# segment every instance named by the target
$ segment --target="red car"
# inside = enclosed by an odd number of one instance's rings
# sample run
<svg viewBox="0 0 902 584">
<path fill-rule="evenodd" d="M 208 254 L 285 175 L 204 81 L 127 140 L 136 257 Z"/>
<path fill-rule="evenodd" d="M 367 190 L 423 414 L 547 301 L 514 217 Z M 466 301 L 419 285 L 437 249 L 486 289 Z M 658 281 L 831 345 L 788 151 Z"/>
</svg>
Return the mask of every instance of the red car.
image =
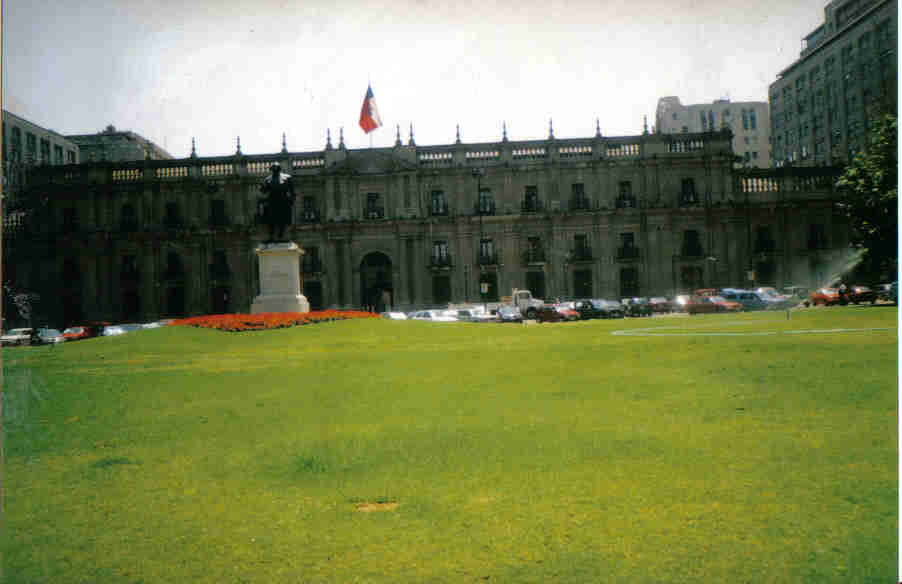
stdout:
<svg viewBox="0 0 902 584">
<path fill-rule="evenodd" d="M 649 299 L 649 303 L 654 313 L 669 313 L 673 310 L 671 301 L 664 297 L 653 297 Z"/>
<path fill-rule="evenodd" d="M 742 304 L 727 300 L 719 296 L 692 296 L 687 304 L 689 314 L 717 313 L 726 312 L 738 312 L 743 310 Z"/>
<path fill-rule="evenodd" d="M 809 297 L 808 303 L 815 306 L 820 305 L 830 306 L 839 303 L 839 293 L 837 289 L 833 288 L 822 288 L 813 292 Z"/>
<path fill-rule="evenodd" d="M 102 328 L 95 325 L 80 325 L 67 328 L 63 332 L 63 336 L 66 341 L 71 341 L 95 337 L 99 335 Z"/>
<path fill-rule="evenodd" d="M 571 306 L 568 306 L 568 304 L 559 304 L 554 306 L 554 309 L 561 314 L 563 320 L 568 321 L 575 321 L 580 320 L 580 313 Z"/>
</svg>

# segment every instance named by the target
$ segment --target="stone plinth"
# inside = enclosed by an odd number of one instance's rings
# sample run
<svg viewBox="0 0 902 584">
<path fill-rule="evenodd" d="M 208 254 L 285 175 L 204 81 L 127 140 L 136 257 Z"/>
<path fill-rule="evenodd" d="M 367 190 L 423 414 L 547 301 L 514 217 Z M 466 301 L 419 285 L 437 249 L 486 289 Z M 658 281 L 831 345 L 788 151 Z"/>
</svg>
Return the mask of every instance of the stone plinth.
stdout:
<svg viewBox="0 0 902 584">
<path fill-rule="evenodd" d="M 309 303 L 301 292 L 300 257 L 305 252 L 293 242 L 262 244 L 255 249 L 259 262 L 260 295 L 255 298 L 251 307 L 251 314 L 274 312 L 310 312 Z"/>
</svg>

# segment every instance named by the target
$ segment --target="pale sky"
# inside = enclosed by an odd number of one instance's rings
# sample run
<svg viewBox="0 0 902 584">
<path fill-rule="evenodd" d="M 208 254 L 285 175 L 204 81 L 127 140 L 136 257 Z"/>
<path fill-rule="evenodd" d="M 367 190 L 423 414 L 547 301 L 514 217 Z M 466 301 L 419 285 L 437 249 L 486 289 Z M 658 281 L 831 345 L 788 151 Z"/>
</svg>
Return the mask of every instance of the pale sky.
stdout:
<svg viewBox="0 0 902 584">
<path fill-rule="evenodd" d="M 290 152 L 323 149 L 328 127 L 335 146 L 342 126 L 348 148 L 367 147 L 370 141 L 357 124 L 369 78 L 384 125 L 371 134 L 373 146 L 392 146 L 397 123 L 406 144 L 411 123 L 419 145 L 452 144 L 459 123 L 463 142 L 500 141 L 504 120 L 511 140 L 544 139 L 552 118 L 556 138 L 592 137 L 598 117 L 603 135 L 641 134 L 644 114 L 652 126 L 658 97 L 676 95 L 687 105 L 728 97 L 735 101 L 767 101 L 767 86 L 798 57 L 802 37 L 822 23 L 825 1 L 745 0 L 523 1 L 519 2 L 403 0 L 391 2 L 259 0 L 255 2 L 162 0 L 157 2 L 10 0 L 2 3 L 2 56 L 3 108 L 61 134 L 95 133 L 109 124 L 145 136 L 178 157 L 189 155 L 193 136 L 200 156 L 231 155 L 239 134 L 244 154 L 279 152 L 284 131 Z"/>
</svg>

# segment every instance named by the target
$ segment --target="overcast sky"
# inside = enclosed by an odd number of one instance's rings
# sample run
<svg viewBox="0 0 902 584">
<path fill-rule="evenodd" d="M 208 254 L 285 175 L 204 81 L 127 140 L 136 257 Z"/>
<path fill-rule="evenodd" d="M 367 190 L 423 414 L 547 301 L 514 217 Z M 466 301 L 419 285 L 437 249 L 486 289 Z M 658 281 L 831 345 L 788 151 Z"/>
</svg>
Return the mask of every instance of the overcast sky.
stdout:
<svg viewBox="0 0 902 584">
<path fill-rule="evenodd" d="M 11 0 L 3 2 L 2 73 L 4 109 L 63 134 L 94 133 L 110 124 L 145 136 L 178 157 L 188 156 L 193 136 L 200 156 L 232 154 L 239 134 L 244 154 L 278 152 L 285 131 L 289 151 L 321 150 L 329 127 L 335 144 L 342 126 L 348 148 L 366 147 L 370 142 L 357 123 L 369 79 L 385 126 L 372 133 L 373 146 L 392 146 L 398 123 L 405 143 L 411 123 L 420 145 L 452 143 L 459 123 L 462 142 L 499 141 L 505 120 L 510 140 L 545 139 L 551 118 L 557 138 L 593 136 L 597 117 L 604 135 L 640 134 L 644 114 L 652 125 L 658 97 L 676 95 L 687 105 L 722 98 L 767 101 L 767 87 L 799 54 L 801 38 L 821 23 L 826 1 L 746 0 L 521 1 L 517 2 L 351 1 L 257 2 L 161 0 L 156 2 Z"/>
</svg>

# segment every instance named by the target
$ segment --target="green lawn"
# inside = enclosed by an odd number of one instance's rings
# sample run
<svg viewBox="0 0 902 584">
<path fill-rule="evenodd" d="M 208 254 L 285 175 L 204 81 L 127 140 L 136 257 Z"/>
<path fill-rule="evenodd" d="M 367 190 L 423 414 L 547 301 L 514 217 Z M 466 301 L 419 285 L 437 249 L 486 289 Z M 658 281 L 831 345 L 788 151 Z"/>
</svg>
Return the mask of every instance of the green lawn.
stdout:
<svg viewBox="0 0 902 584">
<path fill-rule="evenodd" d="M 5 577 L 10 582 L 176 583 L 181 582 L 768 582 L 889 582 L 897 577 L 897 340 L 895 307 L 865 307 L 773 313 L 520 326 L 358 320 L 244 334 L 175 327 L 48 347 L 3 350 Z M 787 335 L 790 331 L 884 327 L 892 329 Z M 651 336 L 612 335 L 613 330 L 664 327 Z"/>
</svg>

